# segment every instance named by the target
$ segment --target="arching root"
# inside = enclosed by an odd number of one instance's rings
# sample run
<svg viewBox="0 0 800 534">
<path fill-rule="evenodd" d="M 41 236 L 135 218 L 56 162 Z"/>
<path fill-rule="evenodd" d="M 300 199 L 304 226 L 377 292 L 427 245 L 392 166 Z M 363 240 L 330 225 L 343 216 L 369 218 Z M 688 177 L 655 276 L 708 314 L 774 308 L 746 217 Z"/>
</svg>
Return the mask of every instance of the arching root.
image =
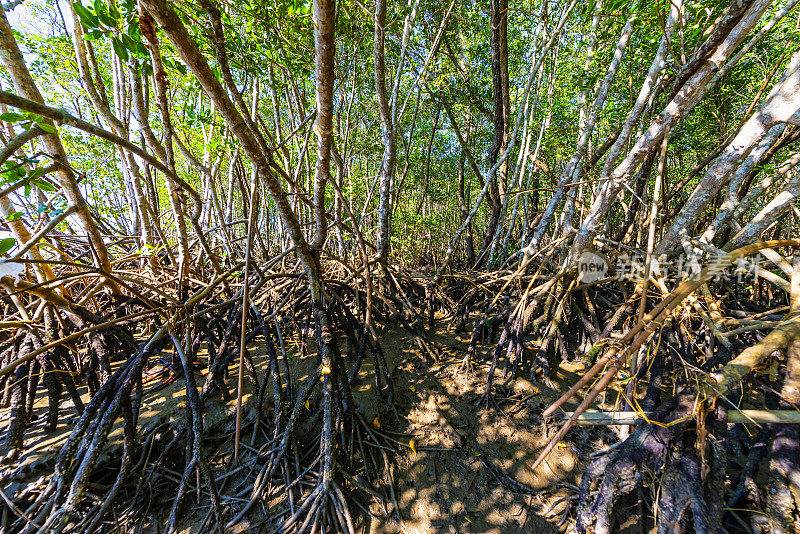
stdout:
<svg viewBox="0 0 800 534">
<path fill-rule="evenodd" d="M 798 462 L 798 455 L 800 451 L 800 436 L 797 425 L 776 425 L 770 451 L 769 474 L 765 495 L 766 510 L 770 523 L 770 527 L 773 532 L 790 534 L 800 531 L 800 466 Z"/>
<path fill-rule="evenodd" d="M 652 419 L 665 425 L 641 423 L 619 447 L 595 460 L 586 469 L 580 486 L 575 530 L 579 533 L 585 533 L 591 525 L 595 534 L 611 533 L 613 504 L 620 498 L 630 493 L 639 486 L 646 472 L 661 475 L 658 533 L 682 532 L 690 510 L 695 533 L 714 532 L 712 526 L 718 522 L 720 506 L 708 495 L 719 490 L 716 476 L 709 475 L 704 480 L 701 474 L 701 461 L 693 451 L 693 443 L 684 443 L 685 432 L 694 419 L 686 417 L 692 414 L 695 404 L 695 394 L 684 391 L 660 406 L 654 413 Z M 725 469 L 716 463 L 723 461 L 717 445 L 712 443 L 711 471 Z"/>
</svg>

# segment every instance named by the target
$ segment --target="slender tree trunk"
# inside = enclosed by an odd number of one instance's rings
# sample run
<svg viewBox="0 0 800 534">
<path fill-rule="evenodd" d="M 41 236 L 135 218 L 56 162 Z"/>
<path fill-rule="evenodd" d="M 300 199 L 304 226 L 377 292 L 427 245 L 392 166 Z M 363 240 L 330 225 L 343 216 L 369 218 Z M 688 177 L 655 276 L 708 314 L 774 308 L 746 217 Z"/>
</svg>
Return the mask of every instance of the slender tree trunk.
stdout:
<svg viewBox="0 0 800 534">
<path fill-rule="evenodd" d="M 168 77 L 164 69 L 157 37 L 155 31 L 146 14 L 140 13 L 140 25 L 146 45 L 150 52 L 150 56 L 153 66 L 154 87 L 158 106 L 164 130 L 164 157 L 163 162 L 171 172 L 175 172 L 175 161 L 173 151 L 173 138 L 174 134 L 169 107 L 168 84 Z M 182 196 L 180 188 L 170 176 L 166 176 L 166 180 L 172 212 L 178 236 L 178 259 L 179 277 L 182 281 L 186 274 L 190 257 L 187 228 L 184 216 L 186 212 L 185 205 L 185 200 Z"/>
<path fill-rule="evenodd" d="M 268 158 L 246 122 L 207 63 L 200 50 L 176 14 L 165 0 L 139 0 L 139 5 L 156 21 L 173 43 L 182 60 L 189 66 L 208 96 L 212 99 L 229 128 L 239 141 L 243 150 L 253 163 L 276 204 L 276 208 L 303 264 L 312 287 L 312 295 L 316 296 L 321 287 L 321 274 L 318 260 L 311 250 L 304 236 L 298 220 L 288 201 L 287 196 L 273 169 L 275 162 Z"/>
<path fill-rule="evenodd" d="M 438 107 L 435 115 L 431 133 L 426 149 L 425 162 L 425 171 L 423 177 L 423 191 L 414 213 L 419 214 L 430 185 L 430 162 L 431 152 L 437 129 L 441 111 L 441 107 Z"/>
<path fill-rule="evenodd" d="M 459 161 L 458 173 L 459 183 L 459 191 L 458 200 L 462 223 L 466 220 L 469 214 L 469 190 L 470 184 L 466 178 L 465 165 L 466 154 L 462 149 Z M 467 229 L 467 234 L 465 238 L 466 248 L 466 258 L 468 266 L 475 264 L 475 254 L 472 231 L 471 227 Z"/>
<path fill-rule="evenodd" d="M 636 141 L 624 160 L 618 165 L 600 190 L 581 226 L 573 244 L 573 258 L 577 258 L 581 252 L 590 246 L 595 235 L 599 232 L 606 220 L 607 216 L 623 185 L 647 155 L 658 146 L 667 128 L 674 128 L 710 89 L 709 83 L 718 69 L 745 38 L 757 23 L 770 4 L 772 0 L 755 0 L 739 18 L 737 22 L 724 37 L 717 47 L 711 51 L 707 59 L 694 69 L 692 74 L 684 78 L 685 82 L 677 86 L 673 97 L 662 112 L 654 119 L 646 130 Z"/>
<path fill-rule="evenodd" d="M 57 167 L 56 175 L 60 186 L 69 206 L 74 207 L 76 216 L 80 222 L 83 230 L 88 236 L 92 246 L 96 253 L 96 265 L 107 272 L 111 272 L 111 265 L 105 243 L 90 213 L 72 172 L 67 164 L 68 160 L 58 133 L 49 133 L 45 132 L 42 136 L 44 148 L 56 162 L 64 164 Z M 19 95 L 40 104 L 45 103 L 28 70 L 23 57 L 18 47 L 4 11 L 0 6 L 0 57 L 9 73 L 15 87 Z"/>
<path fill-rule="evenodd" d="M 493 88 L 493 112 L 494 138 L 489 157 L 490 165 L 495 165 L 500 154 L 507 149 L 510 126 L 510 106 L 508 72 L 508 45 L 507 41 L 508 13 L 508 0 L 490 0 L 491 37 L 490 41 Z M 489 209 L 489 217 L 485 233 L 481 256 L 478 262 L 478 268 L 488 259 L 487 252 L 493 240 L 500 219 L 507 186 L 508 157 L 492 176 L 487 197 Z"/>
<path fill-rule="evenodd" d="M 379 174 L 378 224 L 377 245 L 379 258 L 385 262 L 389 253 L 389 241 L 391 208 L 390 207 L 391 183 L 396 162 L 396 136 L 386 84 L 385 48 L 386 0 L 376 0 L 375 5 L 374 45 L 375 81 L 376 93 L 378 101 L 378 109 L 381 121 L 384 152 Z"/>
<path fill-rule="evenodd" d="M 320 250 L 325 242 L 327 234 L 327 223 L 325 207 L 325 191 L 327 183 L 331 178 L 330 171 L 331 148 L 333 139 L 333 100 L 334 84 L 335 34 L 336 9 L 335 0 L 314 0 L 314 14 L 316 102 L 317 113 L 315 127 L 317 138 L 317 156 L 313 200 L 314 215 L 316 222 L 316 235 L 312 245 Z"/>
<path fill-rule="evenodd" d="M 580 133 L 576 148 L 566 165 L 558 182 L 558 187 L 554 192 L 533 234 L 532 239 L 528 246 L 528 251 L 535 251 L 540 245 L 549 225 L 555 214 L 559 204 L 563 198 L 572 188 L 564 186 L 580 174 L 580 164 L 585 154 L 598 117 L 604 106 L 609 90 L 617 72 L 633 31 L 633 26 L 636 16 L 632 15 L 628 19 L 620 34 L 613 56 L 586 121 L 584 128 Z M 635 5 L 639 4 L 638 0 Z"/>
</svg>

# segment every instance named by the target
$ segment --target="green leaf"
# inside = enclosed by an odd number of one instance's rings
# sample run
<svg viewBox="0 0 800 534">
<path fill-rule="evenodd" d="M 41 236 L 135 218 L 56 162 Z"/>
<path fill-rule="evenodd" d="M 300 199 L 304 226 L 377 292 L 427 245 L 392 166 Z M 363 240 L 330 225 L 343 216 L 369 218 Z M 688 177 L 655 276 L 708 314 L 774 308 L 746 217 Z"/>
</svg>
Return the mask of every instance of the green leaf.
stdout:
<svg viewBox="0 0 800 534">
<path fill-rule="evenodd" d="M 104 31 L 102 30 L 97 29 L 93 30 L 87 31 L 83 38 L 88 41 L 95 41 L 103 37 L 104 35 Z"/>
<path fill-rule="evenodd" d="M 56 188 L 53 185 L 46 181 L 37 179 L 31 179 L 31 183 L 35 185 L 40 189 L 47 192 L 55 192 Z"/>
<path fill-rule="evenodd" d="M 14 164 L 7 162 L 7 169 L 1 172 L 5 173 L 4 174 L 8 173 L 8 177 L 6 181 L 12 181 L 17 180 L 25 176 L 25 172 L 24 168 Z"/>
<path fill-rule="evenodd" d="M 34 113 L 28 112 L 23 112 L 24 117 L 32 121 L 37 123 L 41 122 L 45 120 L 44 117 L 41 116 Z"/>
<path fill-rule="evenodd" d="M 627 0 L 613 0 L 608 7 L 608 8 L 610 12 L 615 12 L 621 10 L 621 9 L 627 2 Z"/>
<path fill-rule="evenodd" d="M 128 34 L 132 40 L 137 42 L 141 42 L 141 31 L 138 22 L 138 18 L 134 17 L 132 21 L 128 25 L 126 30 Z"/>
<path fill-rule="evenodd" d="M 103 1 L 101 0 L 95 0 L 94 3 L 95 12 L 100 20 L 101 21 L 108 26 L 113 27 L 117 27 L 117 22 L 114 17 L 110 16 Z"/>
<path fill-rule="evenodd" d="M 0 120 L 11 123 L 15 123 L 24 119 L 23 115 L 13 112 L 8 112 L 0 114 Z"/>
<path fill-rule="evenodd" d="M 98 12 L 98 16 L 100 20 L 101 21 L 108 26 L 113 28 L 117 26 L 117 21 L 104 12 Z"/>
<path fill-rule="evenodd" d="M 132 51 L 135 51 L 136 47 L 136 42 L 128 35 L 123 33 L 121 36 L 122 44 L 128 49 Z"/>
<path fill-rule="evenodd" d="M 77 14 L 80 19 L 82 24 L 85 28 L 90 29 L 99 27 L 99 19 L 86 8 L 79 2 L 74 2 L 73 6 Z"/>
<path fill-rule="evenodd" d="M 129 57 L 128 51 L 123 44 L 118 38 L 114 37 L 112 40 L 112 46 L 116 54 L 124 61 L 128 61 Z"/>
<path fill-rule="evenodd" d="M 51 134 L 55 134 L 57 133 L 57 129 L 52 125 L 44 122 L 40 122 L 36 124 L 40 127 L 43 131 Z"/>
<path fill-rule="evenodd" d="M 8 237 L 10 238 L 5 238 L 0 241 L 0 254 L 4 254 L 10 251 L 16 244 L 16 239 Z"/>
</svg>

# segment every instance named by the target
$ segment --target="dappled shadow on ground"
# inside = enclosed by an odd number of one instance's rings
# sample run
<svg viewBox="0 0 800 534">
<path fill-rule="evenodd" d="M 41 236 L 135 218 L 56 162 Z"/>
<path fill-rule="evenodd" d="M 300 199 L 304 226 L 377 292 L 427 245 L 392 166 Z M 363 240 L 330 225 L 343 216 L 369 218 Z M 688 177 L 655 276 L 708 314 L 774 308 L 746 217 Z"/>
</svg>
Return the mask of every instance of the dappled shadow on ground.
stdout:
<svg viewBox="0 0 800 534">
<path fill-rule="evenodd" d="M 395 361 L 393 377 L 397 394 L 397 416 L 390 413 L 382 417 L 384 429 L 394 428 L 400 452 L 395 458 L 394 488 L 397 506 L 387 520 L 375 503 L 370 532 L 427 533 L 450 532 L 466 533 L 557 532 L 567 527 L 563 520 L 589 453 L 604 446 L 601 431 L 578 429 L 559 445 L 545 463 L 533 472 L 530 466 L 555 429 L 543 427 L 539 415 L 545 405 L 555 399 L 556 392 L 520 379 L 497 386 L 494 401 L 487 407 L 481 398 L 485 390 L 485 365 L 470 373 L 460 366 L 469 340 L 448 329 L 446 323 L 441 323 L 435 340 L 444 353 L 441 362 L 427 362 L 415 349 L 411 340 L 401 333 L 387 332 L 381 337 L 387 354 L 400 355 Z M 567 366 L 559 371 L 559 383 L 572 384 L 576 369 Z"/>
<path fill-rule="evenodd" d="M 438 332 L 432 339 L 443 353 L 440 362 L 426 361 L 407 332 L 394 327 L 379 333 L 394 386 L 394 411 L 388 408 L 374 389 L 374 362 L 366 358 L 353 389 L 354 399 L 363 418 L 395 440 L 396 453 L 388 455 L 393 483 L 393 502 L 384 503 L 389 515 L 376 500 L 370 507 L 372 517 L 364 515 L 363 531 L 378 533 L 467 533 L 556 532 L 565 530 L 573 496 L 589 454 L 607 445 L 608 431 L 575 428 L 541 467 L 534 471 L 529 467 L 557 427 L 542 425 L 540 415 L 544 407 L 557 397 L 557 391 L 519 379 L 508 382 L 498 379 L 495 394 L 489 406 L 482 402 L 491 343 L 480 346 L 477 369 L 469 373 L 460 366 L 468 341 L 467 334 L 456 334 L 443 322 L 437 322 Z M 26 433 L 26 473 L 17 475 L 23 485 L 51 469 L 55 455 L 71 429 L 71 418 L 64 417 L 57 431 L 48 435 L 41 430 L 47 400 L 41 396 L 36 401 L 36 422 Z M 147 384 L 139 421 L 139 433 L 146 436 L 170 420 L 181 416 L 185 408 L 185 389 L 182 379 L 166 385 L 157 380 Z M 315 347 L 302 345 L 304 340 L 286 336 L 285 341 L 295 387 L 299 387 L 317 362 Z M 224 402 L 214 394 L 204 416 L 205 432 L 218 438 L 232 434 L 232 417 L 235 401 Z M 263 513 L 242 524 L 243 531 L 273 530 L 275 513 L 286 506 L 280 500 L 261 503 Z M 198 510 L 186 512 L 185 532 L 204 532 L 209 508 L 200 505 Z M 583 368 L 563 363 L 553 385 L 562 390 L 574 383 Z M 149 496 L 147 509 L 154 508 L 152 517 L 145 510 L 142 524 L 156 529 L 168 512 Z M 238 475 L 232 484 L 220 486 L 222 503 L 235 508 L 245 501 L 237 493 Z M 259 376 L 263 377 L 268 363 L 262 345 L 255 342 L 250 351 Z M 122 446 L 120 421 L 109 438 L 105 454 L 114 456 Z M 252 415 L 250 382 L 245 381 L 245 414 Z M 225 383 L 234 391 L 235 364 Z M 229 454 L 230 442 L 217 452 L 224 457 Z M 252 443 L 248 433 L 243 442 Z M 84 386 L 80 391 L 89 400 Z"/>
<path fill-rule="evenodd" d="M 56 457 L 72 431 L 79 416 L 71 399 L 62 399 L 58 424 L 54 431 L 48 432 L 44 429 L 49 400 L 46 392 L 40 388 L 37 392 L 33 406 L 32 418 L 25 430 L 23 452 L 16 462 L 0 465 L 0 479 L 6 484 L 12 482 L 24 488 L 42 475 L 49 476 L 52 472 Z M 158 378 L 150 381 L 145 379 L 144 392 L 137 420 L 137 433 L 141 436 L 146 436 L 162 427 L 171 420 L 183 417 L 185 413 L 186 392 L 185 383 L 182 379 L 167 381 Z M 222 423 L 227 423 L 235 408 L 235 400 L 224 401 L 216 396 L 208 401 L 203 422 L 206 434 L 217 430 Z M 123 446 L 123 419 L 118 417 L 104 446 L 104 456 L 111 457 L 119 454 Z M 260 343 L 252 343 L 249 348 L 256 373 L 263 376 L 268 365 L 266 353 Z M 246 410 L 252 410 L 254 403 L 252 383 L 248 379 L 244 383 L 242 400 Z M 172 357 L 169 353 L 159 353 L 150 358 L 151 366 L 148 371 L 156 377 L 162 369 L 159 363 L 160 356 Z M 10 411 L 3 407 L 0 411 L 0 435 L 5 435 L 9 424 Z M 85 381 L 76 387 L 84 405 L 88 405 L 91 398 Z M 197 370 L 198 388 L 203 386 L 205 371 Z M 111 362 L 111 368 L 114 373 L 125 362 L 119 360 Z M 202 349 L 198 355 L 201 360 L 205 360 L 207 353 Z M 7 484 L 4 489 L 10 490 Z"/>
</svg>

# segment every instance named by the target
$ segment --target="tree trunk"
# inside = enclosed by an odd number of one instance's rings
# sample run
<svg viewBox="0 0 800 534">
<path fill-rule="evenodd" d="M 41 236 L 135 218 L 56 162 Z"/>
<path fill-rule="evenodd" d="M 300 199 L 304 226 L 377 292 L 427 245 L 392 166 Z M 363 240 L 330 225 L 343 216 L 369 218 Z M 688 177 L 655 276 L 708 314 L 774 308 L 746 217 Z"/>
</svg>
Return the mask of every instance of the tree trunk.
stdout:
<svg viewBox="0 0 800 534">
<path fill-rule="evenodd" d="M 490 165 L 495 166 L 500 155 L 508 146 L 510 115 L 510 106 L 508 68 L 508 44 L 507 39 L 508 17 L 508 0 L 490 0 L 491 39 L 490 39 L 493 88 L 493 113 L 494 139 L 489 155 Z M 489 211 L 489 217 L 484 236 L 483 248 L 477 266 L 483 265 L 488 258 L 487 252 L 493 240 L 500 219 L 507 186 L 508 157 L 491 177 L 487 200 Z"/>
<path fill-rule="evenodd" d="M 45 132 L 42 136 L 44 147 L 56 163 L 64 163 L 59 165 L 56 174 L 60 186 L 69 206 L 74 207 L 76 216 L 82 225 L 82 229 L 88 236 L 92 246 L 96 253 L 96 265 L 106 272 L 111 272 L 111 265 L 106 247 L 101 235 L 90 213 L 72 172 L 67 164 L 67 158 L 58 133 L 49 133 Z M 0 56 L 11 77 L 14 85 L 19 95 L 38 103 L 45 103 L 29 72 L 13 35 L 4 10 L 0 6 Z M 48 121 L 51 126 L 53 121 Z"/>
<path fill-rule="evenodd" d="M 334 38 L 336 15 L 335 0 L 314 0 L 314 17 L 316 101 L 317 115 L 314 129 L 317 136 L 318 144 L 313 200 L 313 207 L 316 224 L 316 235 L 312 246 L 320 250 L 324 245 L 327 234 L 327 223 L 325 207 L 325 191 L 327 183 L 331 178 L 330 171 L 331 148 L 333 139 L 333 102 L 334 80 L 335 40 Z"/>
<path fill-rule="evenodd" d="M 710 57 L 695 69 L 685 82 L 676 88 L 675 95 L 660 114 L 652 120 L 650 126 L 635 142 L 625 158 L 610 175 L 609 180 L 602 186 L 580 228 L 573 244 L 573 258 L 577 258 L 581 252 L 591 246 L 592 241 L 602 227 L 612 206 L 624 184 L 651 150 L 656 150 L 667 128 L 674 129 L 694 107 L 710 88 L 709 83 L 719 68 L 745 38 L 757 23 L 770 4 L 772 0 L 755 0 L 741 16 L 715 49 L 710 53 Z"/>
<path fill-rule="evenodd" d="M 391 212 L 390 204 L 391 186 L 396 160 L 396 134 L 386 86 L 385 46 L 386 0 L 376 0 L 375 5 L 374 45 L 375 83 L 378 106 L 381 121 L 384 152 L 380 168 L 379 175 L 378 227 L 377 244 L 379 258 L 385 262 L 389 253 L 389 235 Z"/>
<path fill-rule="evenodd" d="M 782 81 L 775 86 L 765 100 L 760 110 L 745 123 L 730 144 L 710 166 L 668 231 L 659 244 L 658 254 L 668 253 L 680 244 L 693 222 L 698 220 L 701 214 L 724 185 L 742 164 L 742 160 L 750 154 L 768 134 L 773 127 L 782 123 L 789 123 L 800 125 L 800 52 L 796 52 L 786 70 Z M 747 243 L 746 239 L 758 238 L 758 227 L 766 229 L 762 222 L 738 237 L 729 244 L 730 250 Z M 771 217 L 777 217 L 777 211 L 771 211 Z M 767 221 L 762 217 L 759 221 Z M 790 202 L 787 197 L 784 202 Z M 791 187 L 786 191 L 792 191 Z"/>
</svg>

